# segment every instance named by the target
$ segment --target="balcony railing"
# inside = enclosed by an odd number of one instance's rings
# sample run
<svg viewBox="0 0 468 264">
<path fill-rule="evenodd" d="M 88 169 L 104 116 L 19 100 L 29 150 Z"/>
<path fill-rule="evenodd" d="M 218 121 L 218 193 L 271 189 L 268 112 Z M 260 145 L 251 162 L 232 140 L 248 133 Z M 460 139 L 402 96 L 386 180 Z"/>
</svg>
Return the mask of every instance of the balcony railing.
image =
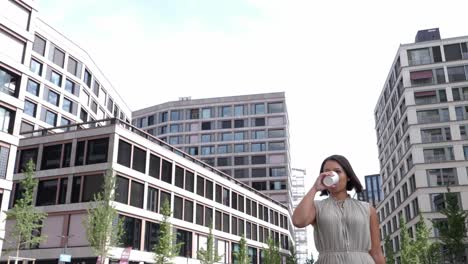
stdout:
<svg viewBox="0 0 468 264">
<path fill-rule="evenodd" d="M 425 162 L 430 163 L 441 162 L 454 160 L 454 156 L 453 158 L 452 155 L 446 154 L 432 154 L 428 155 L 424 155 Z"/>
<path fill-rule="evenodd" d="M 418 122 L 422 124 L 423 123 L 429 123 L 440 122 L 449 121 L 447 120 L 443 120 L 445 119 L 441 116 L 438 115 L 434 116 L 418 116 Z"/>
<path fill-rule="evenodd" d="M 423 143 L 427 143 L 438 142 L 447 141 L 447 139 L 442 135 L 423 135 L 422 137 L 422 141 Z"/>
<path fill-rule="evenodd" d="M 238 185 L 258 195 L 283 208 L 287 209 L 287 205 L 278 202 L 244 183 L 217 169 L 190 155 L 152 135 L 122 120 L 115 118 L 106 119 L 73 124 L 64 126 L 60 126 L 38 130 L 25 132 L 20 134 L 26 137 L 32 137 L 50 135 L 71 131 L 115 125 L 117 125 L 163 147 L 188 160 Z"/>
</svg>

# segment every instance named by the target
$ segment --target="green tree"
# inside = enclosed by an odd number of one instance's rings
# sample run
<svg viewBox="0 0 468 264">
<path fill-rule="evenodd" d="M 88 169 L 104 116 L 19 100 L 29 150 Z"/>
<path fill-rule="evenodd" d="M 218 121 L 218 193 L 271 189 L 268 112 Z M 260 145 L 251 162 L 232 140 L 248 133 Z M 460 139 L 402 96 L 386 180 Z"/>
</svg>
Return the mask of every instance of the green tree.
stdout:
<svg viewBox="0 0 468 264">
<path fill-rule="evenodd" d="M 309 259 L 308 257 L 306 260 L 306 264 L 314 264 L 315 260 L 314 261 L 314 257 L 312 253 Z"/>
<path fill-rule="evenodd" d="M 183 243 L 176 243 L 176 239 L 172 232 L 172 225 L 169 221 L 169 217 L 170 217 L 172 213 L 170 207 L 169 200 L 165 199 L 162 205 L 161 214 L 163 215 L 163 219 L 160 225 L 160 229 L 158 243 L 154 246 L 153 250 L 155 254 L 154 259 L 157 264 L 173 264 L 172 259 L 177 256 L 181 247 Z"/>
<path fill-rule="evenodd" d="M 281 258 L 278 247 L 272 238 L 270 236 L 267 241 L 268 248 L 265 250 L 265 254 L 264 263 L 267 264 L 280 264 L 281 262 Z"/>
<path fill-rule="evenodd" d="M 200 261 L 201 264 L 212 264 L 218 262 L 222 259 L 222 256 L 218 255 L 217 248 L 215 245 L 214 237 L 212 233 L 212 225 L 210 222 L 209 229 L 209 236 L 208 234 L 206 249 L 199 249 L 197 253 L 197 257 Z M 246 243 L 245 240 L 244 238 L 244 242 Z M 241 241 L 242 243 L 242 238 Z"/>
<path fill-rule="evenodd" d="M 416 239 L 414 243 L 414 249 L 418 257 L 419 263 L 424 264 L 432 264 L 439 263 L 440 255 L 440 247 L 439 243 L 435 242 L 431 242 L 429 239 L 430 234 L 430 230 L 427 226 L 421 214 L 419 214 L 419 221 L 416 227 Z"/>
<path fill-rule="evenodd" d="M 246 240 L 244 235 L 243 234 L 239 242 L 239 249 L 238 251 L 233 253 L 237 264 L 249 264 L 250 262 L 250 258 L 248 255 L 248 249 Z"/>
<path fill-rule="evenodd" d="M 405 220 L 402 216 L 400 216 L 399 221 L 400 221 L 400 225 L 401 247 L 400 254 L 401 252 L 401 263 L 404 264 L 418 264 L 418 259 L 416 253 L 414 249 L 414 244 L 411 239 L 409 235 Z"/>
<path fill-rule="evenodd" d="M 447 222 L 435 222 L 434 225 L 439 231 L 439 238 L 445 250 L 444 254 L 444 258 L 452 263 L 459 263 L 463 262 L 465 246 L 463 242 L 466 232 L 467 213 L 460 208 L 457 194 L 453 193 L 449 192 L 445 194 L 445 208 L 441 210 L 441 213 L 446 216 Z"/>
<path fill-rule="evenodd" d="M 21 192 L 21 198 L 16 201 L 14 207 L 6 212 L 7 220 L 15 220 L 15 223 L 10 234 L 12 240 L 7 242 L 16 245 L 16 256 L 18 259 L 20 248 L 29 246 L 30 247 L 34 247 L 46 239 L 46 236 L 38 235 L 38 231 L 43 227 L 43 220 L 47 217 L 46 213 L 37 211 L 33 204 L 33 193 L 38 184 L 38 180 L 34 178 L 34 171 L 35 165 L 33 161 L 29 159 L 24 172 L 24 178 L 19 182 L 20 190 L 16 190 Z"/>
<path fill-rule="evenodd" d="M 287 257 L 287 264 L 296 264 L 297 262 L 297 256 L 294 245 L 291 244 L 290 247 L 290 256 Z"/>
<path fill-rule="evenodd" d="M 388 234 L 385 238 L 384 246 L 385 250 L 386 264 L 395 264 L 395 259 L 393 245 L 392 240 L 391 242 L 390 237 Z"/>
<path fill-rule="evenodd" d="M 108 170 L 104 178 L 104 182 L 102 186 L 101 191 L 94 195 L 93 202 L 89 203 L 89 207 L 87 210 L 87 218 L 82 222 L 86 230 L 87 238 L 94 252 L 101 257 L 101 263 L 103 264 L 107 258 L 110 247 L 119 245 L 122 237 L 124 233 L 123 228 L 123 220 L 118 218 L 118 213 L 113 204 L 112 203 L 115 197 L 115 176 L 113 170 Z"/>
</svg>

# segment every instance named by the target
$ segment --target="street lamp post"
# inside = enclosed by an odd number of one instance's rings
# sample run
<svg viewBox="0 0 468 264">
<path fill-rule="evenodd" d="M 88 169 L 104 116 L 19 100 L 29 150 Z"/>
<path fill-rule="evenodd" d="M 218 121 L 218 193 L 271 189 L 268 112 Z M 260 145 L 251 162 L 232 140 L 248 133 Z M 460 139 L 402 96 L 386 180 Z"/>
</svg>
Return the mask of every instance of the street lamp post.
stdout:
<svg viewBox="0 0 468 264">
<path fill-rule="evenodd" d="M 57 235 L 57 237 L 59 237 L 63 239 L 65 239 L 64 247 L 63 250 L 63 254 L 66 254 L 68 242 L 69 238 L 73 237 L 75 235 Z M 61 262 L 59 258 L 59 262 L 57 263 L 62 264 L 65 262 Z"/>
</svg>

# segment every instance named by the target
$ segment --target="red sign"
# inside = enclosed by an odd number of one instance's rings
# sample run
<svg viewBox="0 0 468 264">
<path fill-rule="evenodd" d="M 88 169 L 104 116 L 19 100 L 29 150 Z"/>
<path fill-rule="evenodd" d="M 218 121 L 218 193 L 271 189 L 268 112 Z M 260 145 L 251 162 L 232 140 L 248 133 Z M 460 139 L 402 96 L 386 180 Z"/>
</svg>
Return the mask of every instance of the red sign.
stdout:
<svg viewBox="0 0 468 264">
<path fill-rule="evenodd" d="M 124 249 L 121 256 L 119 264 L 127 264 L 129 263 L 129 259 L 132 248 L 133 247 L 128 247 Z"/>
</svg>

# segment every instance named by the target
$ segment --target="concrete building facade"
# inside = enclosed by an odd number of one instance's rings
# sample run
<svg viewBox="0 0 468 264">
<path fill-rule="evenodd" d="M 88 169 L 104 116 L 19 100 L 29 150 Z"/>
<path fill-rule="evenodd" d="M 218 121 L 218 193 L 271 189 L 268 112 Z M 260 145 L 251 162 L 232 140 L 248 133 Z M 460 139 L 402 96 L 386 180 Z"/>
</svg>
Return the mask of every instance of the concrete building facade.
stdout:
<svg viewBox="0 0 468 264">
<path fill-rule="evenodd" d="M 86 52 L 44 22 L 38 17 L 37 2 L 29 0 L 20 1 L 8 0 L 0 2 L 0 199 L 0 237 L 4 237 L 4 212 L 9 206 L 15 160 L 21 133 L 37 129 L 53 127 L 117 116 L 129 120 L 131 112 Z M 0 239 L 0 249 L 3 243 Z M 89 126 L 84 123 L 83 127 Z"/>
<path fill-rule="evenodd" d="M 376 128 L 384 198 L 377 207 L 380 223 L 382 241 L 388 234 L 392 240 L 394 249 L 398 251 L 400 246 L 399 216 L 405 217 L 411 235 L 414 236 L 419 212 L 425 218 L 426 224 L 432 227 L 432 221 L 445 221 L 440 211 L 445 205 L 445 195 L 449 190 L 458 195 L 460 204 L 463 210 L 468 210 L 468 145 L 466 127 L 468 123 L 468 92 L 468 37 L 441 39 L 438 29 L 419 31 L 416 43 L 400 45 L 375 109 Z M 438 237 L 438 230 L 433 227 L 433 238 Z"/>
<path fill-rule="evenodd" d="M 49 237 L 36 248 L 23 250 L 21 255 L 36 258 L 36 263 L 56 263 L 64 247 L 68 247 L 67 253 L 73 256 L 73 263 L 96 263 L 96 257 L 89 246 L 83 224 L 90 203 L 110 171 L 116 176 L 115 206 L 124 222 L 123 246 L 111 249 L 110 261 L 118 261 L 124 248 L 131 247 L 130 262 L 151 263 L 153 259 L 152 248 L 156 242 L 161 218 L 160 209 L 165 200 L 169 201 L 173 213 L 170 219 L 176 233 L 177 241 L 183 243 L 175 263 L 199 263 L 196 259 L 198 249 L 205 248 L 210 224 L 212 224 L 218 253 L 223 256 L 220 263 L 234 263 L 233 252 L 238 251 L 240 238 L 243 234 L 247 240 L 251 263 L 262 263 L 267 240 L 270 236 L 278 243 L 283 259 L 288 254 L 289 245 L 294 243 L 292 225 L 288 216 L 288 208 L 231 177 L 158 139 L 118 119 L 111 119 L 93 128 L 80 129 L 81 124 L 71 125 L 65 132 L 49 133 L 53 128 L 41 131 L 40 135 L 21 139 L 15 166 L 15 182 L 25 176 L 20 172 L 28 159 L 32 158 L 36 165 L 36 173 L 39 183 L 34 195 L 34 202 L 38 209 L 49 213 L 40 232 Z M 7 238 L 11 238 L 8 233 L 15 221 L 8 220 L 6 227 Z M 19 195 L 16 182 L 11 206 Z"/>
<path fill-rule="evenodd" d="M 199 158 L 204 162 L 211 165 L 282 203 L 290 205 L 291 201 L 290 188 L 291 184 L 290 171 L 288 120 L 284 93 L 269 93 L 262 94 L 201 99 L 182 98 L 178 101 L 164 103 L 132 112 L 134 125 L 190 154 Z"/>
</svg>

